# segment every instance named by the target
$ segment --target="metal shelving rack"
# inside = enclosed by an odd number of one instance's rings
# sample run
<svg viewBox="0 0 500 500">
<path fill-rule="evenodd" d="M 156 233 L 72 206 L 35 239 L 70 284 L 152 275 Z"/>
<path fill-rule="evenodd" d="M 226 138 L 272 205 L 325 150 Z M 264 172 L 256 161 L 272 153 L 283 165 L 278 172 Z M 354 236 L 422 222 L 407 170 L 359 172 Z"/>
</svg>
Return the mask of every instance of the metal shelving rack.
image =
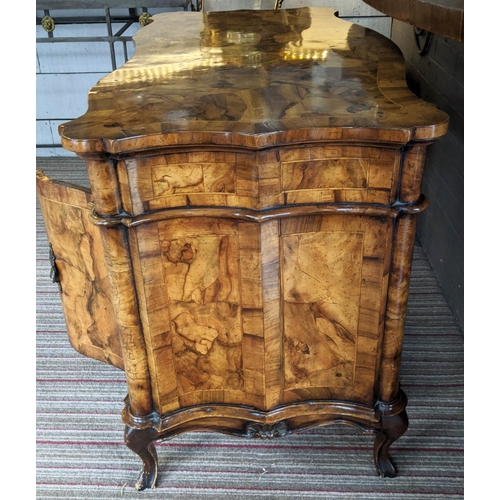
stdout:
<svg viewBox="0 0 500 500">
<path fill-rule="evenodd" d="M 131 33 L 131 27 L 137 23 L 144 27 L 151 16 L 150 10 L 172 8 L 194 11 L 201 9 L 201 2 L 197 0 L 84 0 L 80 1 L 62 0 L 41 0 L 36 2 L 36 8 L 37 14 L 36 23 L 44 28 L 44 36 L 37 35 L 36 44 L 79 42 L 108 42 L 112 69 L 117 69 L 117 58 L 115 44 L 122 44 L 125 61 L 129 59 L 127 48 L 127 42 L 131 42 L 135 33 Z M 102 24 L 106 24 L 107 32 L 106 36 L 53 36 L 58 26 L 64 25 L 87 24 Z M 51 148 L 60 146 L 52 144 L 37 144 L 36 148 Z M 101 15 L 96 15 L 96 11 L 102 11 Z"/>
<path fill-rule="evenodd" d="M 135 23 L 139 22 L 142 26 L 146 25 L 150 16 L 149 8 L 181 7 L 185 10 L 198 10 L 197 1 L 194 5 L 191 0 L 144 1 L 124 0 L 107 0 L 103 1 L 93 0 L 79 2 L 61 0 L 63 1 L 41 1 L 36 3 L 37 11 L 43 11 L 44 17 L 37 16 L 37 24 L 42 25 L 47 33 L 47 37 L 37 37 L 36 43 L 75 42 L 109 42 L 111 60 L 113 71 L 117 68 L 115 48 L 115 43 L 122 43 L 125 55 L 125 60 L 128 60 L 126 43 L 132 40 L 132 35 L 127 36 L 126 31 Z M 108 36 L 78 37 L 54 37 L 54 31 L 57 25 L 70 24 L 87 24 L 106 23 Z M 103 16 L 72 15 L 56 17 L 51 16 L 51 10 L 80 10 L 84 13 L 84 9 L 103 9 Z M 128 9 L 128 15 L 112 14 L 112 9 Z M 113 24 L 123 25 L 113 34 Z M 145 3 L 148 5 L 135 5 L 139 3 Z"/>
</svg>

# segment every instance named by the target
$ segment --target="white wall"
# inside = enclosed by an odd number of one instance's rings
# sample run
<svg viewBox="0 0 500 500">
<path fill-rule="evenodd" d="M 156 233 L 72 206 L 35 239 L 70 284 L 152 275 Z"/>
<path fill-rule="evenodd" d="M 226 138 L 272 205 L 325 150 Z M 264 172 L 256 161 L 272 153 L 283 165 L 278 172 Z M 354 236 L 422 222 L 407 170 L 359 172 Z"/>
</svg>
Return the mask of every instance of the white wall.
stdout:
<svg viewBox="0 0 500 500">
<path fill-rule="evenodd" d="M 36 130 L 37 156 L 75 156 L 57 145 L 61 143 L 57 129 L 60 124 L 80 116 L 87 110 L 87 92 L 100 79 L 112 71 L 110 50 L 108 42 L 70 41 L 72 42 L 36 43 Z M 281 8 L 289 8 L 301 6 L 314 6 L 331 7 L 339 11 L 339 17 L 375 30 L 390 38 L 392 19 L 370 7 L 361 0 L 284 0 Z M 106 23 L 96 24 L 57 24 L 53 34 L 54 38 L 108 36 Z M 205 0 L 205 10 L 230 10 L 246 8 L 272 8 L 275 0 Z M 50 11 L 50 15 L 54 18 L 67 16 L 80 17 L 104 17 L 104 9 L 82 9 Z M 125 62 L 123 43 L 114 43 L 118 68 Z M 147 9 L 152 14 L 185 9 L 179 7 Z M 126 36 L 133 36 L 140 27 L 139 23 L 135 23 L 122 34 Z M 36 30 L 36 39 L 49 37 L 47 32 L 38 24 Z M 128 9 L 111 9 L 111 15 L 128 15 Z M 133 42 L 126 42 L 128 58 L 132 57 L 134 50 Z M 113 35 L 124 25 L 123 24 L 118 23 L 113 25 Z M 37 11 L 37 18 L 43 17 L 44 11 Z M 168 0 L 164 5 L 173 5 Z M 43 145 L 51 147 L 38 147 Z"/>
</svg>

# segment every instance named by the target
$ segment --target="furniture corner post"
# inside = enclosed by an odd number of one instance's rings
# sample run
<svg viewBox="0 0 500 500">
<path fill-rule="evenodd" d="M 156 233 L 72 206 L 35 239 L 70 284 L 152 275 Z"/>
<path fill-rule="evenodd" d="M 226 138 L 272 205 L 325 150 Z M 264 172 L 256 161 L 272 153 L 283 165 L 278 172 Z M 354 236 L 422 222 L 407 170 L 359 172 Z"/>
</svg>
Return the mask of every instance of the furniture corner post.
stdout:
<svg viewBox="0 0 500 500">
<path fill-rule="evenodd" d="M 399 377 L 406 313 L 417 221 L 417 213 L 400 213 L 394 222 L 393 247 L 389 278 L 384 334 L 382 344 L 380 372 L 379 397 L 380 401 L 392 401 L 398 396 L 399 388 Z M 421 186 L 426 153 L 426 148 L 431 143 L 415 143 L 409 145 L 403 150 L 398 197 L 398 203 L 406 206 L 418 203 L 421 198 Z"/>
<path fill-rule="evenodd" d="M 140 318 L 128 238 L 127 229 L 124 225 L 100 226 L 100 232 L 108 274 L 112 291 L 113 303 L 121 343 L 128 390 L 130 409 L 133 414 L 140 416 L 150 414 L 154 409 L 147 355 Z M 118 179 L 114 160 L 107 157 L 86 159 L 94 204 L 95 212 L 102 217 L 116 216 L 121 210 L 122 206 Z"/>
<path fill-rule="evenodd" d="M 432 142 L 413 143 L 404 148 L 401 167 L 398 199 L 399 203 L 410 204 L 418 202 L 421 195 L 421 187 L 424 169 L 427 148 Z"/>
<path fill-rule="evenodd" d="M 383 401 L 391 401 L 396 398 L 399 390 L 399 375 L 408 295 L 415 233 L 416 229 L 416 215 L 402 215 L 395 221 L 393 251 L 389 281 L 384 333 L 382 345 L 382 351 L 380 377 L 379 399 Z"/>
<path fill-rule="evenodd" d="M 104 157 L 99 157 L 85 158 L 95 209 L 98 214 L 104 216 L 109 216 L 118 214 L 122 208 L 121 197 L 115 162 L 111 157 L 108 156 Z"/>
</svg>

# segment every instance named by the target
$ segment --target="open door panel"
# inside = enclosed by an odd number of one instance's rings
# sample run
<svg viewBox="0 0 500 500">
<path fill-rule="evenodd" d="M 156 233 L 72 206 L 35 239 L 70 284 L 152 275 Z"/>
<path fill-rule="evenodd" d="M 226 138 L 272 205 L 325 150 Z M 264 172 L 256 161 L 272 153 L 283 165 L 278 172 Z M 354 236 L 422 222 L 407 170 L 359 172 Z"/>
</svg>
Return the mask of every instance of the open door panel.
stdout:
<svg viewBox="0 0 500 500">
<path fill-rule="evenodd" d="M 63 308 L 70 342 L 74 349 L 86 356 L 124 369 L 121 346 L 112 305 L 111 294 L 100 235 L 99 228 L 91 223 L 89 216 L 91 208 L 91 194 L 89 189 L 51 179 L 38 169 L 37 174 L 37 193 L 48 237 L 53 265 L 52 278 L 59 283 Z"/>
</svg>

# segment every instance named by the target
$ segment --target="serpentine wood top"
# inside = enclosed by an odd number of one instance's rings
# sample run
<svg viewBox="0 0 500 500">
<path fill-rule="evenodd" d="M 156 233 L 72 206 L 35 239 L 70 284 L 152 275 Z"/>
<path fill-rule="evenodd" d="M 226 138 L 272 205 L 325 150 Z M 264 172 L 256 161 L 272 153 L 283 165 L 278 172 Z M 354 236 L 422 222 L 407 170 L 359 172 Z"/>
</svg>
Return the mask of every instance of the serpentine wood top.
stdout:
<svg viewBox="0 0 500 500">
<path fill-rule="evenodd" d="M 403 55 L 391 41 L 372 30 L 338 19 L 333 10 L 325 8 L 301 8 L 286 10 L 211 12 L 174 12 L 154 15 L 152 23 L 135 34 L 136 53 L 130 61 L 98 82 L 88 93 L 88 111 L 82 117 L 60 126 L 63 147 L 78 153 L 119 153 L 181 145 L 222 145 L 252 148 L 262 148 L 279 144 L 319 141 L 336 141 L 405 143 L 411 140 L 430 140 L 445 134 L 449 117 L 434 106 L 419 99 L 407 89 Z"/>
</svg>

